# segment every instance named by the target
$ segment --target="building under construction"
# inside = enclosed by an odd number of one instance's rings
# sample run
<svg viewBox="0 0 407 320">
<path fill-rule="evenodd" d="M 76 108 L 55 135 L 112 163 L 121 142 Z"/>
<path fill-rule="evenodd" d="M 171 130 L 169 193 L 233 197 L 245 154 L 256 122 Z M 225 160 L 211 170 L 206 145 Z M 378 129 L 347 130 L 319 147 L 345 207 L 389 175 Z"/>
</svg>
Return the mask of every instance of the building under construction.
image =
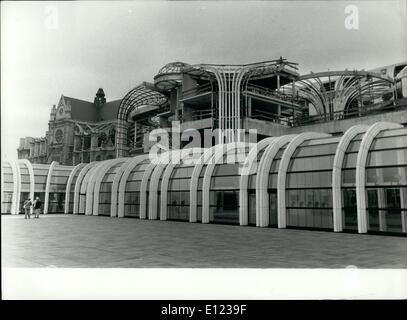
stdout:
<svg viewBox="0 0 407 320">
<path fill-rule="evenodd" d="M 168 64 L 159 70 L 152 83 L 143 83 L 130 91 L 120 100 L 106 102 L 103 90 L 99 90 L 93 103 L 62 97 L 59 105 L 53 108 L 49 129 L 44 140 L 45 146 L 33 149 L 42 152 L 47 164 L 33 163 L 31 154 L 24 145 L 19 152 L 23 160 L 3 162 L 2 179 L 2 213 L 17 214 L 22 211 L 22 202 L 28 197 L 38 196 L 45 201 L 44 213 L 66 213 L 210 223 L 224 223 L 284 228 L 302 228 L 407 235 L 407 63 L 396 64 L 369 71 L 349 70 L 323 72 L 299 75 L 297 64 L 281 59 L 244 65 L 194 65 L 178 62 Z M 202 136 L 215 131 L 208 143 L 189 148 L 188 141 L 170 142 L 159 161 L 153 161 L 150 150 L 157 141 L 150 138 L 154 129 L 174 130 L 174 123 L 180 123 L 180 133 L 193 129 Z M 257 131 L 256 141 L 247 138 L 252 129 Z M 236 156 L 233 161 L 226 157 L 231 153 Z M 81 113 L 81 107 L 88 111 Z"/>
</svg>

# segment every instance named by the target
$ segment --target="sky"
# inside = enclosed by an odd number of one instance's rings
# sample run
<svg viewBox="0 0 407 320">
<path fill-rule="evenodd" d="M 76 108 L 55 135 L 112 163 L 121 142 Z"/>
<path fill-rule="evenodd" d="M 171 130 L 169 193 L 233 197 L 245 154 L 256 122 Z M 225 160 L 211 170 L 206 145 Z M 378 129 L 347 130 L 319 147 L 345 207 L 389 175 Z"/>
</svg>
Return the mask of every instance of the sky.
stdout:
<svg viewBox="0 0 407 320">
<path fill-rule="evenodd" d="M 275 59 L 281 56 L 299 64 L 301 74 L 328 70 L 359 69 L 371 69 L 407 60 L 407 16 L 406 1 L 365 1 L 138 1 L 1 2 L 1 126 L 2 158 L 15 159 L 20 136 L 44 137 L 47 129 L 52 104 L 57 104 L 61 95 L 92 101 L 99 86 L 104 89 L 108 101 L 122 98 L 129 90 L 144 81 L 153 82 L 153 77 L 161 67 L 170 62 L 179 61 L 190 63 L 242 64 Z M 344 10 L 349 5 L 355 5 L 358 11 L 358 28 L 349 30 L 344 25 L 349 13 Z"/>
</svg>

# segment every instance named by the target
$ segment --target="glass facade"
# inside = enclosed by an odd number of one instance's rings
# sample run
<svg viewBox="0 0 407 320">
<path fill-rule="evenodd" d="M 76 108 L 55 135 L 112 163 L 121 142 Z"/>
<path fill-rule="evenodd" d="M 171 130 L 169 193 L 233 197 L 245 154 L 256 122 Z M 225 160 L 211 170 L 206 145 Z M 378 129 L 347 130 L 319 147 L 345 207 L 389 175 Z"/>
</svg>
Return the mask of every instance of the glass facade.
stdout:
<svg viewBox="0 0 407 320">
<path fill-rule="evenodd" d="M 237 149 L 229 155 L 225 154 L 219 164 L 216 164 L 212 174 L 210 185 L 209 204 L 209 222 L 216 223 L 239 224 L 239 198 L 240 176 L 240 163 L 237 162 L 233 163 L 233 161 L 240 158 L 244 160 L 249 150 L 248 148 L 242 150 Z M 207 170 L 205 170 L 205 174 L 207 174 Z"/>
<path fill-rule="evenodd" d="M 128 177 L 125 189 L 124 214 L 125 217 L 135 217 L 140 218 L 140 189 L 141 183 L 145 170 L 150 163 L 148 159 L 141 162 L 137 165 L 133 169 Z"/>
<path fill-rule="evenodd" d="M 39 197 L 41 201 L 43 204 L 43 208 L 44 210 L 45 196 L 47 180 L 50 165 L 33 164 L 32 166 L 33 166 L 35 186 L 34 198 Z"/>
<path fill-rule="evenodd" d="M 29 171 L 26 165 L 26 164 L 21 163 L 19 164 L 20 170 L 20 200 L 18 206 L 18 212 L 23 214 L 24 210 L 23 205 L 25 200 L 30 197 L 30 178 Z M 40 196 L 42 201 L 44 200 L 44 193 L 40 192 L 36 192 L 34 196 Z M 36 181 L 36 187 L 39 185 Z M 43 188 L 44 192 L 45 192 L 45 187 Z M 41 176 L 39 180 L 41 180 L 42 176 Z M 45 182 L 46 180 L 46 175 L 45 177 Z"/>
<path fill-rule="evenodd" d="M 355 231 L 358 229 L 357 220 L 357 209 L 356 186 L 356 164 L 358 153 L 362 139 L 363 139 L 364 133 L 360 133 L 355 136 L 349 144 L 345 152 L 344 157 L 342 168 L 341 186 L 342 198 L 342 206 L 343 226 L 344 230 Z"/>
<path fill-rule="evenodd" d="M 102 179 L 100 186 L 99 192 L 99 196 L 98 215 L 106 216 L 110 216 L 111 210 L 111 202 L 112 184 L 117 172 L 121 167 L 124 161 L 119 163 L 112 166 L 106 173 Z"/>
<path fill-rule="evenodd" d="M 337 146 L 340 138 L 326 138 L 328 139 L 310 140 L 306 141 L 300 145 L 294 153 L 290 161 L 287 173 L 286 190 L 286 200 L 287 226 L 328 229 L 333 229 L 332 187 L 332 174 L 333 162 Z"/>
<path fill-rule="evenodd" d="M 202 221 L 202 190 L 203 180 L 206 170 L 207 166 L 208 165 L 204 164 L 201 170 L 198 181 L 197 194 L 197 221 L 200 222 Z"/>
<path fill-rule="evenodd" d="M 50 183 L 49 197 L 48 206 L 48 213 L 64 213 L 65 209 L 65 194 L 67 182 L 72 168 L 65 166 L 55 166 L 52 172 Z"/>
<path fill-rule="evenodd" d="M 3 191 L 1 201 L 1 212 L 4 213 L 11 213 L 12 207 L 12 201 L 14 185 L 13 178 L 13 173 L 11 165 L 9 163 L 5 163 L 3 166 L 2 171 L 2 187 Z"/>
<path fill-rule="evenodd" d="M 269 208 L 269 226 L 273 227 L 277 227 L 278 223 L 277 218 L 277 187 L 278 169 L 280 165 L 282 156 L 286 148 L 286 145 L 279 149 L 279 150 L 276 154 L 273 160 L 270 170 L 269 175 L 268 186 Z"/>
<path fill-rule="evenodd" d="M 403 130 L 391 130 L 378 134 L 374 140 L 369 150 L 366 167 L 366 198 L 368 229 L 369 231 L 392 232 L 402 233 L 403 229 L 403 221 L 405 220 L 407 208 L 407 183 L 406 179 L 407 171 L 407 133 Z"/>
<path fill-rule="evenodd" d="M 181 163 L 183 164 L 176 165 L 172 173 L 169 181 L 167 201 L 167 219 L 170 220 L 189 221 L 190 193 L 190 182 L 194 167 L 193 165 L 189 164 L 185 164 Z"/>
<path fill-rule="evenodd" d="M 160 218 L 162 207 L 167 206 L 166 220 L 190 221 L 191 206 L 197 205 L 197 222 L 258 225 L 267 226 L 266 215 L 269 219 L 268 226 L 274 227 L 278 226 L 296 228 L 334 230 L 334 199 L 341 201 L 342 209 L 337 216 L 342 223 L 344 231 L 365 232 L 364 223 L 358 226 L 358 215 L 363 223 L 366 217 L 367 232 L 387 234 L 407 234 L 407 128 L 366 131 L 368 135 L 374 134 L 371 145 L 363 149 L 367 151 L 366 162 L 359 167 L 365 174 L 365 180 L 356 189 L 356 169 L 358 156 L 362 144 L 371 141 L 364 138 L 365 133 L 356 134 L 346 147 L 340 172 L 340 190 L 333 188 L 333 164 L 339 145 L 347 141 L 341 136 L 308 139 L 301 143 L 290 155 L 285 152 L 289 141 L 277 151 L 271 163 L 269 172 L 262 172 L 261 181 L 258 175 L 259 163 L 265 160 L 267 147 L 258 152 L 254 168 L 248 176 L 247 189 L 241 187 L 241 172 L 250 148 L 236 149 L 236 145 L 228 145 L 228 150 L 238 150 L 220 157 L 217 164 L 212 163 L 217 155 L 208 159 L 199 172 L 197 188 L 191 185 L 191 179 L 197 164 L 192 161 L 184 161 L 169 167 L 164 164 L 153 166 L 148 159 L 140 158 L 128 175 L 120 175 L 122 189 L 117 190 L 116 200 L 112 199 L 112 186 L 118 172 L 123 171 L 128 163 L 127 159 L 106 160 L 98 163 L 89 170 L 82 171 L 86 166 L 78 168 L 70 181 L 69 203 L 65 203 L 66 187 L 70 175 L 74 167 L 53 165 L 47 191 L 47 181 L 50 165 L 34 164 L 18 161 L 19 183 L 14 187 L 12 166 L 6 162 L 2 170 L 2 213 L 22 212 L 22 205 L 34 186 L 34 195 L 45 201 L 45 192 L 49 194 L 48 213 L 63 213 L 67 204 L 67 212 L 73 212 L 75 184 L 81 174 L 80 189 L 78 202 L 79 214 L 94 212 L 95 208 L 85 207 L 97 205 L 97 215 L 111 216 L 112 201 L 124 199 L 124 203 L 118 203 L 116 215 L 139 218 L 142 205 L 146 208 L 147 218 Z M 264 182 L 268 197 L 268 211 L 256 204 L 256 187 Z M 141 203 L 141 183 L 148 167 L 149 173 L 146 188 L 147 195 L 146 203 Z M 99 200 L 96 204 L 87 200 L 90 187 L 94 188 L 96 181 L 101 181 L 98 194 L 91 193 Z M 247 192 L 247 208 L 241 208 L 239 192 Z M 276 190 L 279 176 L 285 179 L 285 190 Z M 278 196 L 285 196 L 285 207 L 278 207 Z M 194 159 L 200 158 L 204 149 L 196 153 L 191 149 Z M 358 196 L 366 199 L 366 208 L 357 207 L 365 201 L 358 201 Z M 166 202 L 161 204 L 162 194 L 166 187 Z M 335 230 L 340 231 L 341 227 L 335 218 Z M 279 172 L 280 164 L 287 168 L 287 172 Z M 150 207 L 153 199 L 157 202 L 157 206 Z M 34 185 L 30 174 L 31 168 L 34 174 Z M 17 189 L 17 196 L 13 197 L 13 190 Z M 285 212 L 285 221 L 279 221 Z M 158 184 L 151 189 L 151 182 Z M 192 196 L 196 192 L 196 203 Z"/>
<path fill-rule="evenodd" d="M 70 187 L 69 203 L 66 205 L 70 206 L 68 208 L 68 213 L 73 213 L 74 201 L 74 195 L 75 185 L 79 175 L 81 171 L 79 170 L 77 170 L 73 176 L 72 179 Z"/>
</svg>

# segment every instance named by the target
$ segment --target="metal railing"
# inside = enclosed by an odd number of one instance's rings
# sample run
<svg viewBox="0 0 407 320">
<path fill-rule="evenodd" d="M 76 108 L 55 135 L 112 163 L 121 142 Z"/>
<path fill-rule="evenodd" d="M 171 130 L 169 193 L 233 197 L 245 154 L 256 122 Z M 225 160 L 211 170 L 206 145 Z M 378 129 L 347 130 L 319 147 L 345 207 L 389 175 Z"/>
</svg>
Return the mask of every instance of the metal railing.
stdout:
<svg viewBox="0 0 407 320">
<path fill-rule="evenodd" d="M 245 91 L 261 95 L 266 96 L 277 98 L 281 100 L 286 101 L 297 104 L 300 104 L 300 101 L 298 101 L 290 94 L 285 93 L 283 90 L 281 91 L 271 89 L 256 85 L 252 84 L 249 84 L 245 90 Z"/>
<path fill-rule="evenodd" d="M 182 99 L 188 98 L 191 97 L 204 93 L 208 93 L 212 91 L 212 87 L 210 83 L 208 83 L 206 84 L 197 86 L 197 87 L 186 90 L 182 92 Z"/>
<path fill-rule="evenodd" d="M 310 116 L 296 117 L 293 121 L 293 125 L 296 126 L 307 124 L 324 122 L 341 120 L 366 116 L 386 112 L 399 110 L 407 108 L 407 102 L 403 104 L 395 104 L 393 100 L 389 100 L 391 101 L 387 101 L 365 106 L 352 109 L 344 110 L 328 113 Z"/>
<path fill-rule="evenodd" d="M 264 111 L 260 110 L 256 110 L 256 113 L 251 116 L 250 118 L 254 119 L 263 120 L 278 124 L 289 126 L 293 126 L 293 117 L 284 117 L 280 116 L 277 114 L 271 113 Z"/>
<path fill-rule="evenodd" d="M 201 120 L 202 119 L 209 118 L 213 117 L 213 110 L 211 109 L 202 109 L 204 110 L 199 110 L 193 111 L 188 113 L 188 117 L 185 117 L 183 114 L 180 118 L 180 119 L 182 122 L 189 121 Z"/>
</svg>

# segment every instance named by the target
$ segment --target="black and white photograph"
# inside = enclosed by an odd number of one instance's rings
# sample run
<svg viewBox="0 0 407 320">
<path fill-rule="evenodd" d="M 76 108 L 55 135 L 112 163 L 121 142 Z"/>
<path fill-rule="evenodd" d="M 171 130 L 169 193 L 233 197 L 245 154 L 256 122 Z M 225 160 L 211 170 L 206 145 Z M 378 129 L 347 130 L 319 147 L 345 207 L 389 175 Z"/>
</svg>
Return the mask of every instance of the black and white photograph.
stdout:
<svg viewBox="0 0 407 320">
<path fill-rule="evenodd" d="M 151 310 L 151 318 L 233 319 L 253 313 L 249 300 L 314 300 L 407 299 L 407 0 L 374 1 L 1 1 L 1 260 L 2 300 L 235 300 L 240 302 L 225 304 L 165 303 Z"/>
</svg>

